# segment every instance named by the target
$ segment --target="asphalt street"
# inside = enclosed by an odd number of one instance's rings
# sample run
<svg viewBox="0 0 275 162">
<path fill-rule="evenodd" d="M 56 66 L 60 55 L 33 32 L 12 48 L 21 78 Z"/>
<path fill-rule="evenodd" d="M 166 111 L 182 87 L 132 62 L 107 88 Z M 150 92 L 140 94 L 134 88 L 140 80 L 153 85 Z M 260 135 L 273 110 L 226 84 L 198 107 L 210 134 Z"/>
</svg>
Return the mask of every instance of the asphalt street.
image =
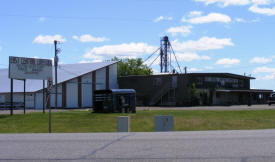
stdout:
<svg viewBox="0 0 275 162">
<path fill-rule="evenodd" d="M 256 162 L 275 161 L 275 130 L 249 130 L 241 131 L 235 130 L 233 131 L 201 131 L 179 132 L 123 133 L 79 133 L 73 134 L 69 133 L 65 134 L 0 134 L 0 161 L 162 161 L 211 162 Z"/>
</svg>

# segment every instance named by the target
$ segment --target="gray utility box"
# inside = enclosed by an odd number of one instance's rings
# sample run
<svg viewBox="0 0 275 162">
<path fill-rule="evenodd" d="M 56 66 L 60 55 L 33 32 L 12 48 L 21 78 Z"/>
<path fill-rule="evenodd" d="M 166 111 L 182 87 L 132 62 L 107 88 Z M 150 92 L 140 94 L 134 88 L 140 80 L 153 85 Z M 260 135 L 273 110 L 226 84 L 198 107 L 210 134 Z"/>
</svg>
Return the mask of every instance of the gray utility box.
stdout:
<svg viewBox="0 0 275 162">
<path fill-rule="evenodd" d="M 126 116 L 121 116 L 117 118 L 117 131 L 120 132 L 130 132 L 130 117 Z"/>
<path fill-rule="evenodd" d="M 174 123 L 173 116 L 169 115 L 162 115 L 158 116 L 155 116 L 154 122 L 155 132 L 160 132 L 173 131 L 174 129 Z"/>
</svg>

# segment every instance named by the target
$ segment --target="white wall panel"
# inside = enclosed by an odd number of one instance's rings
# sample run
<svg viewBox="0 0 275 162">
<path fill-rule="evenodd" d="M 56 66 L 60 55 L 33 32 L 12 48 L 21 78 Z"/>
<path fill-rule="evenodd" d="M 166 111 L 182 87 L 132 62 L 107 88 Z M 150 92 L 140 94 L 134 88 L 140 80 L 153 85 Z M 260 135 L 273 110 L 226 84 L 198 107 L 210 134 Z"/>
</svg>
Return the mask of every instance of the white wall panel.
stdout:
<svg viewBox="0 0 275 162">
<path fill-rule="evenodd" d="M 34 108 L 34 101 L 35 99 L 34 94 L 26 94 L 25 98 L 26 97 L 25 99 L 26 101 L 26 108 Z"/>
<path fill-rule="evenodd" d="M 106 89 L 106 68 L 103 68 L 96 71 L 96 90 L 99 90 Z"/>
<path fill-rule="evenodd" d="M 87 74 L 82 77 L 82 84 L 83 82 L 82 87 L 82 107 L 91 107 L 92 105 L 92 83 L 91 85 L 92 81 L 92 73 L 88 74 Z M 89 84 L 84 84 L 87 83 Z"/>
<path fill-rule="evenodd" d="M 36 93 L 35 96 L 35 109 L 43 109 L 43 93 Z M 45 92 L 45 96 L 46 98 L 46 94 Z M 46 101 L 45 99 L 45 103 L 46 105 Z M 46 106 L 45 107 L 46 109 Z"/>
<path fill-rule="evenodd" d="M 18 94 L 13 94 L 13 102 L 23 102 L 23 93 L 21 94 L 22 93 Z M 10 102 L 10 101 L 9 100 L 9 102 Z"/>
<path fill-rule="evenodd" d="M 5 101 L 5 95 L 4 94 L 0 94 L 0 103 L 4 103 Z"/>
<path fill-rule="evenodd" d="M 23 100 L 23 93 L 14 93 L 13 96 L 13 102 L 21 102 L 22 104 Z M 10 94 L 5 94 L 5 102 L 10 102 L 11 97 Z"/>
<path fill-rule="evenodd" d="M 118 88 L 117 75 L 117 62 L 116 64 L 110 65 L 109 68 L 109 88 L 112 89 L 116 89 Z"/>
<path fill-rule="evenodd" d="M 62 107 L 62 86 L 60 83 L 58 86 L 58 98 L 57 107 Z M 55 86 L 53 86 L 53 89 L 51 91 L 52 94 L 50 95 L 51 99 L 50 97 L 50 103 L 51 107 L 55 107 Z"/>
<path fill-rule="evenodd" d="M 78 106 L 78 86 L 77 82 L 78 83 L 77 79 L 73 79 L 73 80 L 66 82 L 66 100 L 67 104 L 66 102 L 68 108 L 77 108 Z"/>
</svg>

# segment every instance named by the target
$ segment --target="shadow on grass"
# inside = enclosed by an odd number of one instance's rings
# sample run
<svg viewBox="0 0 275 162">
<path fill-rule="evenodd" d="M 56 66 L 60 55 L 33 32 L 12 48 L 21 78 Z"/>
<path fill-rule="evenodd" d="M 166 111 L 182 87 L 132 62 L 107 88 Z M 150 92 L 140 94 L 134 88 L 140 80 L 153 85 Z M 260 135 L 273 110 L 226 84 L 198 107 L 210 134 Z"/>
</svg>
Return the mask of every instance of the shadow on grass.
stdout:
<svg viewBox="0 0 275 162">
<path fill-rule="evenodd" d="M 1 114 L 3 115 L 0 115 L 0 119 L 2 119 L 10 117 L 10 115 L 5 114 Z"/>
</svg>

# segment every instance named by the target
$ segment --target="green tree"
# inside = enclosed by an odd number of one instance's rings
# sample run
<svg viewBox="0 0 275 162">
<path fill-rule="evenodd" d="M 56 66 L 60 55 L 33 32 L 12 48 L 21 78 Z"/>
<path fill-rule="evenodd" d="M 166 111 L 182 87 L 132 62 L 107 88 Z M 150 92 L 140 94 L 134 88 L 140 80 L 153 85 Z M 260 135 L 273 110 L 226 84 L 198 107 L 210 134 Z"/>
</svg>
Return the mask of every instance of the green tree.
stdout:
<svg viewBox="0 0 275 162">
<path fill-rule="evenodd" d="M 151 68 L 144 64 L 141 58 L 133 59 L 120 59 L 116 57 L 115 57 L 111 60 L 114 61 L 119 61 L 118 66 L 118 76 L 138 75 L 151 75 L 153 72 Z"/>
</svg>

